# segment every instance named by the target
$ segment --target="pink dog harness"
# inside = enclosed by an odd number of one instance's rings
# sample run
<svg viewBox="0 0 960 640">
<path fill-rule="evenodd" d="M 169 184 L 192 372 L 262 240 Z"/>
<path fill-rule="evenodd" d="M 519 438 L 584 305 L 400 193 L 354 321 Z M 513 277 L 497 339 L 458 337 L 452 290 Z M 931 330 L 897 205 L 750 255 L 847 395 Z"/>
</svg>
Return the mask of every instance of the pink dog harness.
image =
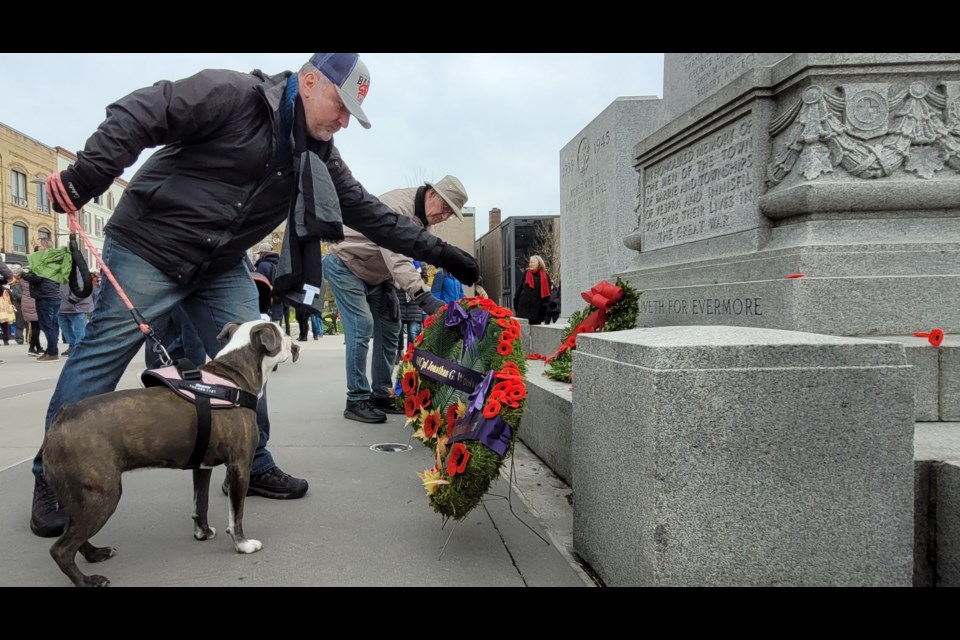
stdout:
<svg viewBox="0 0 960 640">
<path fill-rule="evenodd" d="M 144 371 L 141 375 L 141 380 L 145 387 L 167 386 L 183 399 L 194 403 L 197 409 L 197 437 L 194 449 L 185 468 L 198 468 L 202 462 L 209 444 L 212 409 L 230 409 L 239 407 L 256 410 L 258 400 L 257 396 L 238 387 L 232 382 L 207 371 L 201 370 L 188 360 L 180 359 L 172 366 Z"/>
</svg>

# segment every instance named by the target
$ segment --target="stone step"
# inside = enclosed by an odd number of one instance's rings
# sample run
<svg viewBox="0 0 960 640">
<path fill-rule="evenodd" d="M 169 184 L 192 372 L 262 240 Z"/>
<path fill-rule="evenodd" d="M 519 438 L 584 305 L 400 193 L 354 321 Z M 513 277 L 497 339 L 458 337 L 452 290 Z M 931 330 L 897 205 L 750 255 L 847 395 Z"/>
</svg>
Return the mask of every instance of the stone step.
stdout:
<svg viewBox="0 0 960 640">
<path fill-rule="evenodd" d="M 960 337 L 947 334 L 939 347 L 934 347 L 926 337 L 906 336 L 860 336 L 867 339 L 899 342 L 904 345 L 908 363 L 915 367 L 915 421 L 920 422 L 951 422 L 960 421 Z M 539 353 L 547 356 L 552 355 L 561 344 L 562 334 L 568 324 L 566 319 L 561 319 L 558 323 L 551 325 L 524 325 L 524 347 L 527 353 Z"/>
</svg>

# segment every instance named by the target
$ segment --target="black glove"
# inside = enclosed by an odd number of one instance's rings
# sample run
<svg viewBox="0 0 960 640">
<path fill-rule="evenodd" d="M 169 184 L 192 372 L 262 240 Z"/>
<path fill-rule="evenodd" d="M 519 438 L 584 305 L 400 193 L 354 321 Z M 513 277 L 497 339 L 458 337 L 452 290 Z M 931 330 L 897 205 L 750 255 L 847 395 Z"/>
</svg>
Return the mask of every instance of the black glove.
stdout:
<svg viewBox="0 0 960 640">
<path fill-rule="evenodd" d="M 449 244 L 445 244 L 442 249 L 436 262 L 435 266 L 447 269 L 451 274 L 465 285 L 470 286 L 477 282 L 480 276 L 479 267 L 474 257 L 459 248 Z"/>
<path fill-rule="evenodd" d="M 386 284 L 382 287 L 381 302 L 381 308 L 385 313 L 386 317 L 390 318 L 394 322 L 400 322 L 400 306 L 396 288 L 391 285 Z"/>
<path fill-rule="evenodd" d="M 67 213 L 68 209 L 67 202 L 71 203 L 73 212 L 78 210 L 91 200 L 93 195 L 78 179 L 76 173 L 71 167 L 57 174 L 53 174 L 47 178 L 46 187 L 49 199 L 54 210 L 59 213 Z"/>
<path fill-rule="evenodd" d="M 424 291 L 424 292 L 415 297 L 413 301 L 417 304 L 420 309 L 429 315 L 434 315 L 437 311 L 446 306 L 446 303 L 432 295 L 432 293 L 428 291 Z"/>
</svg>

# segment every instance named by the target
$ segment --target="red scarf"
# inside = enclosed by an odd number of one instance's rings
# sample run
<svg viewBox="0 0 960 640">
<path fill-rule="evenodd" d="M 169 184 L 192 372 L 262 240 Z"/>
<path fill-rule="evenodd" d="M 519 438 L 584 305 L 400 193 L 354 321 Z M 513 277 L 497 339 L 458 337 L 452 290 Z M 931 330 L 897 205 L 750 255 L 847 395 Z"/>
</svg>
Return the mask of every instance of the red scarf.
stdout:
<svg viewBox="0 0 960 640">
<path fill-rule="evenodd" d="M 550 295 L 550 289 L 545 271 L 539 271 L 540 277 L 540 294 L 541 298 L 548 298 Z M 532 289 L 534 288 L 533 271 L 527 270 L 525 280 L 525 284 Z"/>
</svg>

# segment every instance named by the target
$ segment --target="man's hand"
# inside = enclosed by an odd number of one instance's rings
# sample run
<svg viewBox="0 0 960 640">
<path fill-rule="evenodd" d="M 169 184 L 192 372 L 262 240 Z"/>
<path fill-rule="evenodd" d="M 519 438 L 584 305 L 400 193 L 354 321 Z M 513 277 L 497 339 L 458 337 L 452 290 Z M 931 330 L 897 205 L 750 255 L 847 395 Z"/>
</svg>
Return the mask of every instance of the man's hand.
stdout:
<svg viewBox="0 0 960 640">
<path fill-rule="evenodd" d="M 446 306 L 446 303 L 432 295 L 430 291 L 425 291 L 414 298 L 414 302 L 418 305 L 420 309 L 429 315 L 434 315 L 437 311 Z"/>
<path fill-rule="evenodd" d="M 382 285 L 381 302 L 381 308 L 385 311 L 387 316 L 394 322 L 400 322 L 400 305 L 396 290 L 392 285 L 386 284 Z"/>
<path fill-rule="evenodd" d="M 47 194 L 55 211 L 59 213 L 74 213 L 92 199 L 92 195 L 78 181 L 72 169 L 67 169 L 62 172 L 52 174 L 47 178 L 46 185 Z"/>
<path fill-rule="evenodd" d="M 479 267 L 475 259 L 469 254 L 457 247 L 450 244 L 446 244 L 441 251 L 439 258 L 435 266 L 445 268 L 456 278 L 465 285 L 470 286 L 477 282 L 480 276 Z"/>
</svg>

